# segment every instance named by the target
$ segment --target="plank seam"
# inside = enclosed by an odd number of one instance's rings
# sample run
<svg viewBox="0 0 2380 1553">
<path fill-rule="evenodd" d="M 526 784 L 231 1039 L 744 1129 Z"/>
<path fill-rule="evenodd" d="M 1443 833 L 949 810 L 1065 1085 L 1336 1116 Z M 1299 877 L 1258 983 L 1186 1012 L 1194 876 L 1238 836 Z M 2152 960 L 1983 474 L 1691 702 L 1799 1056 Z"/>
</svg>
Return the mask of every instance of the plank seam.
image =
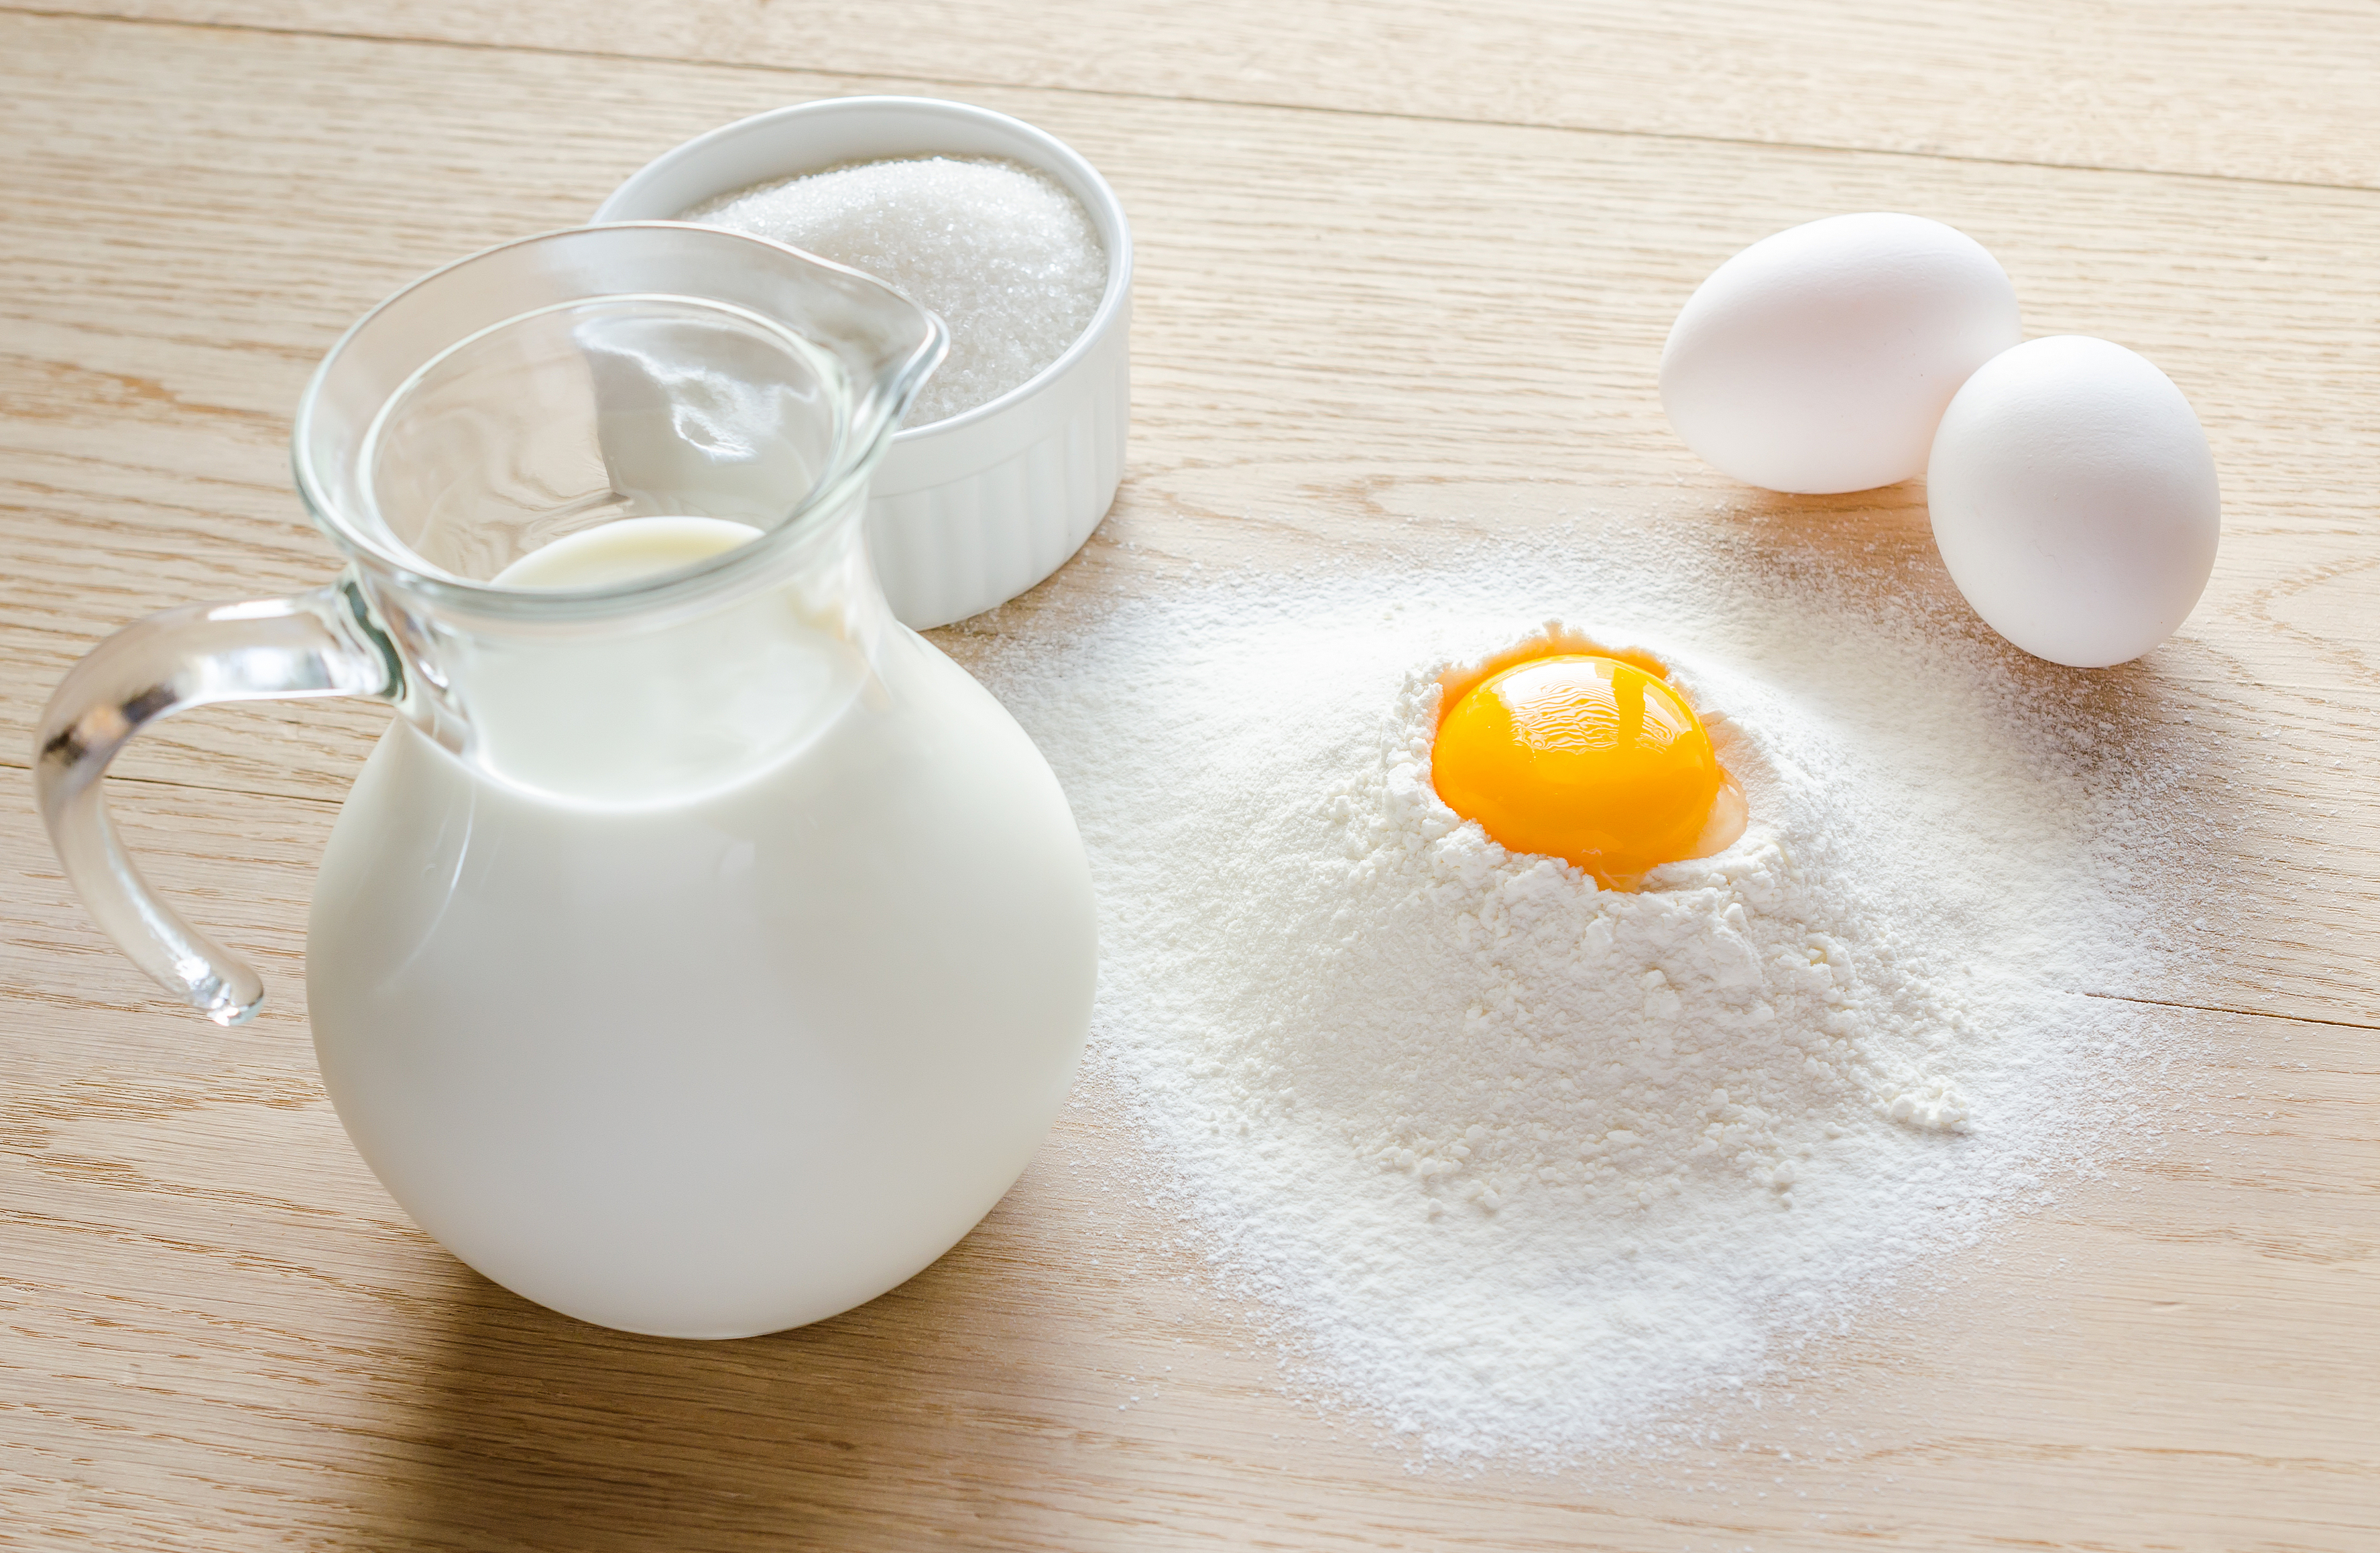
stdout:
<svg viewBox="0 0 2380 1553">
<path fill-rule="evenodd" d="M 344 806 L 345 797 L 334 799 L 305 795 L 234 787 L 226 788 L 218 785 L 164 778 L 109 773 L 105 780 L 109 783 L 256 798 L 292 801 L 336 809 Z M 14 770 L 30 773 L 30 764 L 22 760 L 0 757 L 0 770 Z"/>
<path fill-rule="evenodd" d="M 2380 1025 L 2297 1013 L 2287 1013 L 2223 1005 L 2207 1004 L 2104 992 L 2084 991 L 2079 995 L 2083 997 L 2166 1008 L 2278 1020 L 2367 1031 L 2380 1031 Z"/>
<path fill-rule="evenodd" d="M 641 55 L 536 45 L 204 20 L 149 18 L 0 4 L 0 15 L 55 20 L 437 48 L 616 63 L 656 64 L 864 81 L 907 80 L 941 88 L 1040 91 L 1091 100 L 1189 104 L 1429 125 L 1514 129 L 1717 147 L 1887 157 L 1942 164 L 2173 178 L 2226 186 L 2338 192 L 2368 197 L 2380 196 L 2380 188 L 2361 184 L 2074 162 L 2062 162 L 1787 140 L 1767 140 L 1647 129 L 1631 129 L 1302 104 L 1189 94 L 1173 95 L 970 78 L 915 75 L 722 60 L 678 55 Z"/>
</svg>

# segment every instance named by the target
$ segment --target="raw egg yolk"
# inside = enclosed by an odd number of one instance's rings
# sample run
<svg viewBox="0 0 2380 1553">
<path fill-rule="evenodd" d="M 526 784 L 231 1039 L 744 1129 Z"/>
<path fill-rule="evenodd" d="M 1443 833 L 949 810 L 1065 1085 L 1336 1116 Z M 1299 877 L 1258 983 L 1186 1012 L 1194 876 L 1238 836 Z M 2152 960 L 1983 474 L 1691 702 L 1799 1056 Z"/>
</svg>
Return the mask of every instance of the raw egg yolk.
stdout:
<svg viewBox="0 0 2380 1553">
<path fill-rule="evenodd" d="M 1690 706 L 1665 681 L 1632 664 L 1597 654 L 1561 653 L 1522 661 L 1491 674 L 1463 693 L 1439 722 L 1433 752 L 1433 783 L 1443 801 L 1509 850 L 1561 857 L 1613 887 L 1632 888 L 1650 867 L 1700 854 L 1725 778 L 1705 729 Z"/>
</svg>

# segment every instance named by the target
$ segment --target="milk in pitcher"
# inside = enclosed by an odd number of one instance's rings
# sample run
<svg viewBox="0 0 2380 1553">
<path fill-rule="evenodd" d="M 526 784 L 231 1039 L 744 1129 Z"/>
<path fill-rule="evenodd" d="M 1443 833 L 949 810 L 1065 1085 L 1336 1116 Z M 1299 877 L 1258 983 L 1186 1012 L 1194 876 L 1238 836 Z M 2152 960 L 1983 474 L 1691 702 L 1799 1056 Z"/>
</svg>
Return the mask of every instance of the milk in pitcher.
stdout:
<svg viewBox="0 0 2380 1553">
<path fill-rule="evenodd" d="M 1063 796 L 1020 729 L 973 679 L 907 629 L 891 625 L 869 664 L 782 598 L 761 595 L 639 662 L 621 698 L 667 700 L 674 680 L 747 677 L 765 694 L 807 696 L 816 722 L 760 748 L 735 697 L 692 696 L 701 714 L 633 771 L 580 770 L 588 735 L 534 714 L 541 664 L 489 683 L 501 778 L 473 770 L 401 720 L 392 725 L 358 781 L 323 859 L 311 917 L 309 1001 L 324 1077 L 357 1147 L 424 1228 L 489 1278 L 574 1316 L 631 1330 L 714 1338 L 775 1329 L 842 1309 L 929 1263 L 987 1211 L 1026 1165 L 1070 1085 L 1089 987 L 1090 896 Z M 735 548 L 758 531 L 716 518 L 618 520 L 528 553 L 495 580 L 521 588 L 609 586 Z M 688 1321 L 688 1288 L 710 1291 Z"/>
<path fill-rule="evenodd" d="M 324 1081 L 350 1137 L 400 1206 L 466 1262 L 531 1300 L 611 1328 L 695 1338 L 755 1335 L 825 1317 L 893 1287 L 955 1243 L 1019 1174 L 1062 1102 L 1087 1030 L 1097 956 L 1091 889 L 1081 841 L 1048 764 L 989 693 L 889 613 L 861 529 L 871 474 L 947 336 L 940 322 L 878 281 L 773 243 L 703 226 L 601 224 L 504 243 L 428 275 L 380 305 L 330 350 L 298 407 L 292 451 L 298 494 L 346 564 L 330 584 L 284 597 L 184 606 L 133 624 L 91 651 L 53 695 L 35 742 L 35 794 L 61 865 L 102 928 L 164 989 L 221 1024 L 251 1017 L 265 994 L 256 969 L 148 888 L 110 822 L 101 777 L 128 739 L 160 716 L 224 700 L 377 697 L 397 711 L 334 826 L 316 886 L 308 948 L 309 1007 Z"/>
</svg>

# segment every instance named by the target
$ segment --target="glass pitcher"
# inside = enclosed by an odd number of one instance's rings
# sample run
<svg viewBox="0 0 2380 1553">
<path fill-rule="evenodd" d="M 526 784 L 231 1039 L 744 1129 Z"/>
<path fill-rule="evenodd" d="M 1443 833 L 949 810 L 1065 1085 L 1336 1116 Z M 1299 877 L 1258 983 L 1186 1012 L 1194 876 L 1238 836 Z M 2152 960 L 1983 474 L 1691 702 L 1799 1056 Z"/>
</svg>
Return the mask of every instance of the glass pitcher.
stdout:
<svg viewBox="0 0 2380 1553">
<path fill-rule="evenodd" d="M 296 597 L 169 610 L 103 641 L 59 686 L 36 742 L 36 793 L 65 871 L 112 939 L 164 986 L 223 1024 L 248 1018 L 262 996 L 255 972 L 153 895 L 120 846 L 98 780 L 122 745 L 152 719 L 215 701 L 343 695 L 379 697 L 398 710 L 340 814 L 318 876 L 308 941 L 308 1008 L 326 1086 L 357 1148 L 415 1220 L 474 1268 L 527 1297 L 592 1322 L 650 1334 L 737 1337 L 818 1320 L 898 1284 L 956 1243 L 1020 1174 L 1069 1089 L 1088 1021 L 1096 958 L 1089 874 L 1073 819 L 1046 761 L 988 692 L 891 615 L 868 564 L 861 520 L 869 472 L 946 340 L 940 322 L 874 280 L 767 241 L 704 227 L 645 223 L 558 232 L 491 249 L 417 282 L 357 323 L 320 367 L 297 415 L 293 464 L 301 498 L 350 563 L 334 583 Z"/>
</svg>

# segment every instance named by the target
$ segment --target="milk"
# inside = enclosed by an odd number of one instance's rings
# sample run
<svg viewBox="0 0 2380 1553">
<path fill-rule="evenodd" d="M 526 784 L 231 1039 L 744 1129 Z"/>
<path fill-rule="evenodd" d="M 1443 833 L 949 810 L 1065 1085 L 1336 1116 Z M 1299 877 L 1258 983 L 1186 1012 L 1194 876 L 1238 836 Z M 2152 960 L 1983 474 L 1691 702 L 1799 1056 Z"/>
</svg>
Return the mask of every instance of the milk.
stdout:
<svg viewBox="0 0 2380 1553">
<path fill-rule="evenodd" d="M 835 1313 L 907 1278 L 964 1235 L 1021 1172 L 1068 1091 L 1087 1028 L 1095 962 L 1092 895 L 1073 819 L 1052 775 L 1008 714 L 964 672 L 903 626 L 857 642 L 789 599 L 764 593 L 621 658 L 593 687 L 565 652 L 474 670 L 469 717 L 487 742 L 471 764 L 397 720 L 366 765 L 328 844 L 310 922 L 309 1004 L 324 1079 L 356 1146 L 406 1210 L 469 1265 L 528 1298 L 605 1326 L 666 1335 L 723 1338 L 777 1329 Z M 638 517 L 561 540 L 517 562 L 497 580 L 520 588 L 603 586 L 700 562 L 754 537 L 746 526 L 711 519 Z M 674 730 L 623 776 L 584 767 L 622 739 L 585 725 L 589 706 L 628 709 L 604 726 Z"/>
</svg>

